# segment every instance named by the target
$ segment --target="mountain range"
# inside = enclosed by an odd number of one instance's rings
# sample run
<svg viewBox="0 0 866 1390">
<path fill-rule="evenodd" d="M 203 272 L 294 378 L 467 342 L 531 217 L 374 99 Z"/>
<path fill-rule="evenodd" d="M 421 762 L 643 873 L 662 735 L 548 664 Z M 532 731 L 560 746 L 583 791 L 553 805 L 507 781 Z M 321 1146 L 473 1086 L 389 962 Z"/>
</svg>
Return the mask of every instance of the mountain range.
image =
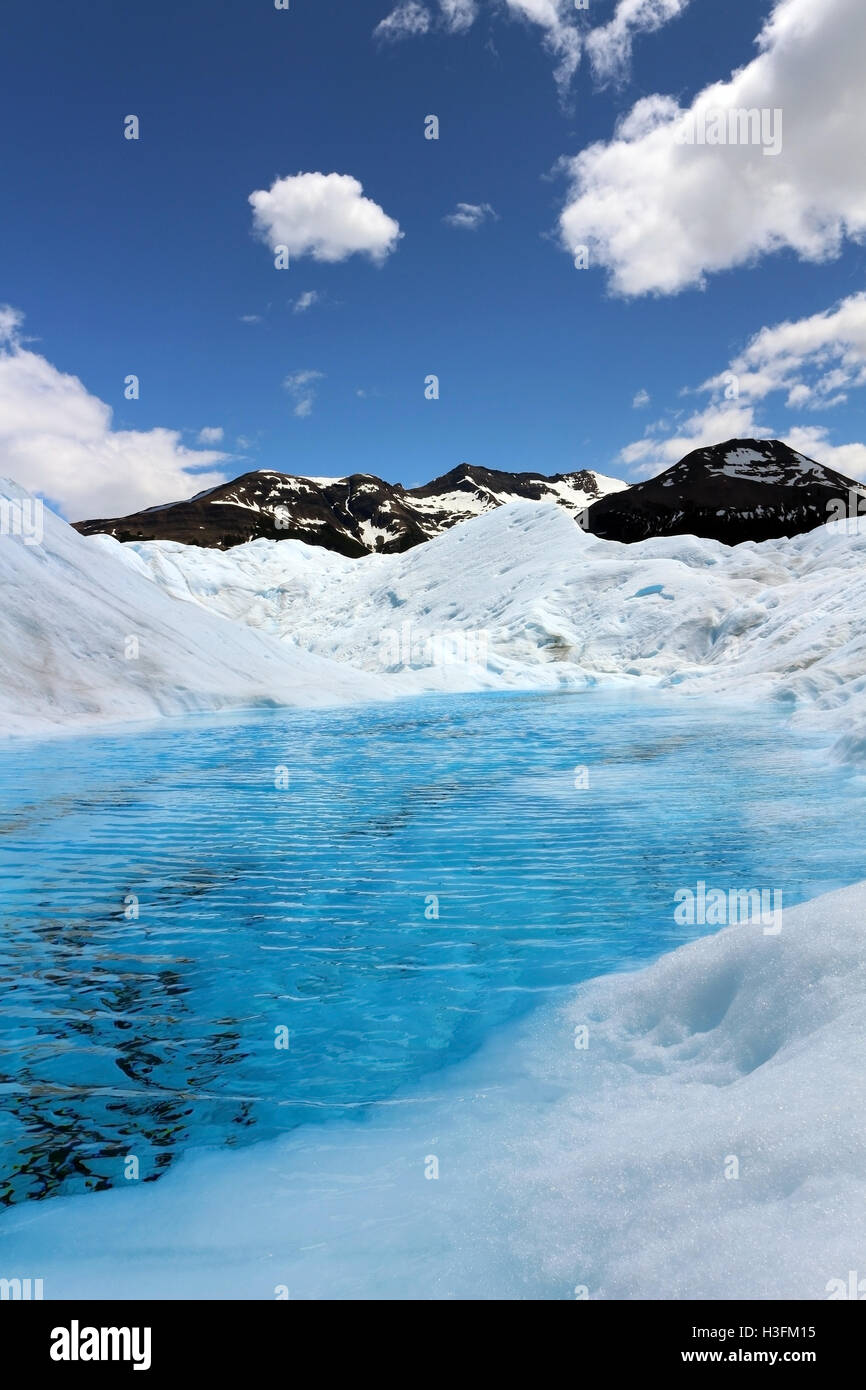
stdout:
<svg viewBox="0 0 866 1390">
<path fill-rule="evenodd" d="M 464 464 L 423 486 L 411 490 L 369 474 L 355 474 L 342 478 L 305 477 L 266 470 L 254 471 L 181 502 L 155 507 L 123 517 L 78 522 L 75 528 L 84 535 L 108 534 L 124 542 L 157 539 L 171 540 L 225 550 L 258 538 L 300 540 L 353 558 L 369 553 L 401 553 L 470 518 L 517 500 L 553 501 L 576 517 L 601 496 L 626 488 L 626 483 L 586 470 L 549 477 L 535 473 L 510 473 Z"/>
<path fill-rule="evenodd" d="M 549 476 L 534 472 L 515 473 L 463 464 L 422 487 L 406 488 L 366 473 L 337 478 L 308 477 L 269 470 L 251 471 L 189 499 L 150 508 L 122 517 L 86 520 L 74 524 L 83 535 L 108 534 L 123 542 L 165 539 L 223 551 L 259 538 L 299 540 L 352 558 L 371 553 L 403 553 L 462 522 L 518 500 L 555 503 L 587 531 L 601 538 L 631 543 L 657 536 L 692 534 L 732 545 L 747 541 L 762 541 L 806 532 L 844 513 L 852 499 L 866 498 L 864 486 L 775 440 L 734 439 L 694 451 L 656 477 L 631 485 L 587 469 Z"/>
</svg>

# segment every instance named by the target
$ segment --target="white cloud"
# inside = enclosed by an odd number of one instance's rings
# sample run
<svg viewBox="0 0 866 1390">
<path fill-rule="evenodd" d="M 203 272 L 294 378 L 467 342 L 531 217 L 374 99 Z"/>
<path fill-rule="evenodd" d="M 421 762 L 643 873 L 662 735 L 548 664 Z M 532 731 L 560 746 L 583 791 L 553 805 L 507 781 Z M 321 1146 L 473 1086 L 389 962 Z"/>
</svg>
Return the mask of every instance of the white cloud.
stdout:
<svg viewBox="0 0 866 1390">
<path fill-rule="evenodd" d="M 486 203 L 477 205 L 461 202 L 457 204 L 455 212 L 441 219 L 449 226 L 460 229 L 476 230 L 489 218 L 498 221 L 498 216 L 490 204 Z"/>
<path fill-rule="evenodd" d="M 440 8 L 444 24 L 448 31 L 455 34 L 465 32 L 473 25 L 478 13 L 478 6 L 475 0 L 439 0 Z"/>
<path fill-rule="evenodd" d="M 715 444 L 730 438 L 756 438 L 773 436 L 774 431 L 756 422 L 753 408 L 746 403 L 723 402 L 711 405 L 681 420 L 658 422 L 649 429 L 654 432 L 665 427 L 674 431 L 665 437 L 654 438 L 648 431 L 645 437 L 626 446 L 619 455 L 619 461 L 636 477 L 652 477 L 696 448 Z"/>
<path fill-rule="evenodd" d="M 0 345 L 10 344 L 18 340 L 19 330 L 23 322 L 23 314 L 9 305 L 0 305 Z"/>
<path fill-rule="evenodd" d="M 848 477 L 859 480 L 866 479 L 866 447 L 861 443 L 852 443 L 835 446 L 829 442 L 828 432 L 824 428 L 813 426 L 809 427 L 795 427 L 786 433 L 785 439 L 791 447 L 808 456 L 816 458 L 825 465 Z"/>
<path fill-rule="evenodd" d="M 631 61 L 634 38 L 636 34 L 655 31 L 681 14 L 688 6 L 690 0 L 620 0 L 609 23 L 591 31 L 586 40 L 586 47 L 596 76 L 602 83 L 624 76 Z"/>
<path fill-rule="evenodd" d="M 555 78 L 562 91 L 568 87 L 580 61 L 581 47 L 581 33 L 576 23 L 574 0 L 504 0 L 505 12 L 509 17 L 525 21 L 541 29 L 544 46 L 556 60 Z M 439 0 L 438 12 L 413 0 L 400 4 L 377 25 L 373 32 L 376 38 L 394 41 L 412 37 L 419 37 L 442 30 L 452 34 L 466 34 L 472 26 L 479 12 L 478 0 Z M 501 11 L 503 0 L 493 0 L 493 7 Z"/>
<path fill-rule="evenodd" d="M 573 0 L 488 0 L 488 9 L 541 30 L 542 44 L 556 61 L 555 78 L 563 96 L 569 87 L 580 62 L 584 41 L 588 49 L 596 77 L 602 83 L 624 75 L 630 62 L 635 35 L 654 31 L 681 14 L 690 0 L 620 0 L 610 22 L 593 30 L 587 27 L 588 11 L 595 7 L 597 0 L 581 12 Z M 438 10 L 414 0 L 403 0 L 374 29 L 374 37 L 393 42 L 437 33 L 464 34 L 471 29 L 480 11 L 480 0 L 439 0 Z"/>
<path fill-rule="evenodd" d="M 293 305 L 293 313 L 304 313 L 318 301 L 319 296 L 316 291 L 306 291 L 300 295 Z"/>
<path fill-rule="evenodd" d="M 808 409 L 827 409 L 844 401 L 847 391 L 866 385 L 866 293 L 860 292 L 848 297 L 832 308 L 799 320 L 790 320 L 760 330 L 750 341 L 744 351 L 732 360 L 725 372 L 703 383 L 700 390 L 711 393 L 723 390 L 729 377 L 735 375 L 740 397 L 758 401 L 774 391 L 785 391 L 787 408 Z"/>
<path fill-rule="evenodd" d="M 224 435 L 224 431 L 222 427 L 205 427 L 200 430 L 196 441 L 201 445 L 209 445 L 218 444 L 222 442 Z"/>
<path fill-rule="evenodd" d="M 826 427 L 793 422 L 782 430 L 778 414 L 830 409 L 846 400 L 848 391 L 866 386 L 866 293 L 857 293 L 822 313 L 760 329 L 723 370 L 687 393 L 708 396 L 708 403 L 684 418 L 675 416 L 649 426 L 643 437 L 622 449 L 619 461 L 640 476 L 652 476 L 693 449 L 734 437 L 781 437 L 795 448 L 852 477 L 866 477 L 866 446 L 858 442 L 833 445 Z M 761 418 L 770 415 L 767 399 L 774 394 L 785 397 L 773 406 L 776 424 Z"/>
<path fill-rule="evenodd" d="M 380 263 L 393 251 L 402 235 L 398 222 L 387 216 L 379 205 L 364 196 L 362 184 L 352 176 L 333 173 L 309 172 L 276 180 L 269 190 L 256 190 L 250 196 L 256 233 L 273 248 L 287 245 L 291 257 L 311 256 L 320 262 L 340 262 L 355 254 L 363 254 Z"/>
<path fill-rule="evenodd" d="M 284 388 L 288 391 L 294 402 L 293 414 L 299 418 L 307 418 L 312 412 L 315 396 L 316 383 L 324 378 L 324 374 L 316 370 L 306 369 L 291 374 L 286 377 L 283 384 Z"/>
<path fill-rule="evenodd" d="M 374 33 L 376 37 L 384 40 L 397 41 L 403 38 L 427 34 L 433 25 L 433 17 L 427 8 L 413 0 L 401 3 L 376 26 Z"/>
<path fill-rule="evenodd" d="M 554 76 L 561 93 L 565 92 L 570 85 L 580 61 L 582 45 L 581 32 L 573 21 L 575 12 L 572 0 L 505 0 L 508 11 L 513 17 L 523 19 L 543 29 L 543 44 L 556 61 Z"/>
<path fill-rule="evenodd" d="M 866 187 L 862 175 L 862 152 L 866 142 L 866 95 L 862 75 L 866 52 L 866 5 L 860 0 L 779 0 L 758 39 L 759 54 L 729 78 L 703 90 L 686 111 L 671 97 L 656 95 L 641 99 L 621 123 L 612 141 L 590 145 L 567 164 L 573 185 L 560 224 L 565 248 L 588 244 L 593 262 L 607 268 L 613 289 L 620 294 L 671 293 L 703 284 L 708 273 L 753 262 L 757 257 L 790 247 L 803 259 L 819 262 L 837 254 L 846 236 L 860 240 L 866 235 Z M 780 110 L 783 114 L 782 152 L 768 158 L 759 145 L 682 144 L 676 138 L 717 110 Z"/>
<path fill-rule="evenodd" d="M 635 395 L 632 402 L 632 406 L 637 409 L 642 408 L 650 403 L 651 398 L 648 392 L 642 388 Z"/>
<path fill-rule="evenodd" d="M 258 323 L 262 321 L 262 316 L 256 314 L 240 315 L 240 321 L 249 324 Z"/>
<path fill-rule="evenodd" d="M 79 378 L 61 372 L 43 357 L 23 347 L 16 333 L 23 316 L 7 307 L 0 310 L 0 330 L 6 342 L 0 353 L 0 471 L 23 486 L 58 503 L 73 520 L 122 514 L 191 494 L 224 481 L 224 471 L 189 472 L 209 468 L 227 456 L 215 451 L 195 451 L 182 445 L 180 431 L 158 428 L 145 431 L 112 428 L 112 408 L 88 392 Z"/>
<path fill-rule="evenodd" d="M 440 27 L 452 34 L 463 34 L 471 28 L 478 14 L 477 0 L 439 0 L 439 14 L 434 14 L 430 8 L 413 0 L 404 0 L 374 28 L 374 36 L 380 39 L 395 42 L 405 38 L 423 36 Z"/>
</svg>

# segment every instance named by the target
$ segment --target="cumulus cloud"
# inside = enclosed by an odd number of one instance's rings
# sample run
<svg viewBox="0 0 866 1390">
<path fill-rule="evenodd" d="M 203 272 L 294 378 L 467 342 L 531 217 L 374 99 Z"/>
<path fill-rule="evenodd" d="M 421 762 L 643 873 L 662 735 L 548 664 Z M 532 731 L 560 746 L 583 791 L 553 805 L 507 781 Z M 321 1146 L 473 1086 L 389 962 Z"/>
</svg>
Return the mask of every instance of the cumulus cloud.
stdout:
<svg viewBox="0 0 866 1390">
<path fill-rule="evenodd" d="M 632 406 L 637 409 L 642 408 L 649 404 L 651 398 L 648 392 L 644 389 L 640 389 L 635 395 L 632 402 Z"/>
<path fill-rule="evenodd" d="M 300 295 L 293 305 L 293 313 L 304 313 L 316 303 L 319 297 L 317 291 L 306 291 Z"/>
<path fill-rule="evenodd" d="M 308 172 L 276 180 L 269 190 L 257 190 L 250 195 L 255 231 L 272 249 L 286 245 L 291 257 L 310 256 L 319 262 L 342 262 L 355 253 L 365 255 L 379 264 L 394 250 L 402 234 L 398 223 L 387 215 L 378 204 L 364 196 L 362 184 L 352 176 L 334 173 Z"/>
<path fill-rule="evenodd" d="M 324 378 L 324 374 L 318 370 L 304 369 L 291 374 L 286 377 L 283 384 L 284 388 L 288 391 L 294 402 L 293 414 L 299 418 L 307 418 L 312 412 L 316 393 L 315 389 L 317 382 Z"/>
<path fill-rule="evenodd" d="M 832 445 L 826 428 L 815 426 L 795 426 L 786 433 L 785 440 L 793 448 L 851 478 L 859 480 L 866 479 L 866 446 L 858 442 L 839 445 Z"/>
<path fill-rule="evenodd" d="M 118 515 L 185 496 L 224 481 L 225 471 L 206 471 L 227 456 L 213 450 L 193 450 L 182 445 L 179 431 L 162 428 L 147 430 L 113 429 L 111 407 L 89 393 L 77 377 L 61 372 L 42 356 L 25 348 L 17 335 L 23 315 L 5 305 L 0 311 L 0 434 L 0 471 L 20 484 L 58 504 L 71 519 Z"/>
<path fill-rule="evenodd" d="M 222 442 L 224 435 L 224 431 L 222 427 L 205 427 L 200 430 L 196 441 L 201 445 L 209 445 L 218 444 Z"/>
<path fill-rule="evenodd" d="M 647 477 L 655 475 L 695 449 L 735 437 L 765 438 L 775 435 L 772 429 L 756 420 L 754 409 L 747 403 L 722 401 L 694 412 L 685 417 L 675 417 L 657 422 L 649 428 L 644 438 L 629 444 L 620 452 L 619 463 L 634 477 Z"/>
<path fill-rule="evenodd" d="M 706 403 L 695 411 L 653 422 L 643 436 L 621 451 L 619 462 L 638 476 L 652 476 L 693 449 L 734 437 L 782 437 L 791 446 L 852 477 L 866 477 L 866 446 L 858 442 L 834 445 L 825 425 L 806 424 L 790 418 L 795 412 L 831 409 L 846 400 L 848 391 L 866 386 L 866 293 L 856 293 L 824 312 L 762 328 L 723 370 L 684 394 L 706 396 Z M 791 423 L 780 429 L 782 410 Z M 768 397 L 779 396 L 770 411 Z"/>
<path fill-rule="evenodd" d="M 866 232 L 866 186 L 862 177 L 862 151 L 866 142 L 866 102 L 862 74 L 866 51 L 866 6 L 858 0 L 778 0 L 757 41 L 759 54 L 730 77 L 702 90 L 688 109 L 669 96 L 653 95 L 639 101 L 620 124 L 612 141 L 592 144 L 566 164 L 572 183 L 560 226 L 564 246 L 589 245 L 593 262 L 607 269 L 613 290 L 621 295 L 667 294 L 703 284 L 707 275 L 789 247 L 804 260 L 819 262 L 837 255 L 845 238 L 861 240 Z M 710 130 L 717 114 L 750 110 L 782 113 L 782 149 L 769 158 L 760 144 L 682 143 L 695 130 Z"/>
<path fill-rule="evenodd" d="M 443 221 L 448 225 L 454 228 L 470 230 L 476 230 L 489 218 L 493 220 L 498 220 L 498 216 L 492 206 L 487 203 L 476 205 L 462 202 L 457 204 L 455 212 L 444 217 Z"/>
<path fill-rule="evenodd" d="M 830 309 L 799 320 L 791 320 L 763 329 L 752 338 L 744 351 L 730 362 L 728 373 L 736 376 L 740 395 L 759 400 L 773 391 L 785 391 L 788 408 L 827 409 L 846 400 L 848 390 L 866 386 L 866 293 L 860 292 L 846 298 Z M 711 392 L 721 389 L 726 381 L 724 374 L 704 383 L 700 389 Z"/>
</svg>

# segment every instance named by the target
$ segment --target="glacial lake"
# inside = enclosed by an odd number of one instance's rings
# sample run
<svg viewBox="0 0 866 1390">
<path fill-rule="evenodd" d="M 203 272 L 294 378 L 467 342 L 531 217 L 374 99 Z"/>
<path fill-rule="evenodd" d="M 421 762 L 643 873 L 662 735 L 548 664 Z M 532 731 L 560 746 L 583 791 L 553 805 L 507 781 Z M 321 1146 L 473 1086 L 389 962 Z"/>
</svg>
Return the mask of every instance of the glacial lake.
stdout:
<svg viewBox="0 0 866 1390">
<path fill-rule="evenodd" d="M 14 1202 L 122 1185 L 129 1154 L 148 1182 L 192 1150 L 256 1144 L 305 1125 L 364 1118 L 402 1089 L 471 1055 L 497 1027 L 595 975 L 637 966 L 712 928 L 675 922 L 674 894 L 696 885 L 781 890 L 785 907 L 866 876 L 862 778 L 829 762 L 819 744 L 796 737 L 779 712 L 593 693 L 447 696 L 325 711 L 283 711 L 166 722 L 146 729 L 5 744 L 0 751 L 2 890 L 0 1074 L 0 1202 Z"/>
</svg>

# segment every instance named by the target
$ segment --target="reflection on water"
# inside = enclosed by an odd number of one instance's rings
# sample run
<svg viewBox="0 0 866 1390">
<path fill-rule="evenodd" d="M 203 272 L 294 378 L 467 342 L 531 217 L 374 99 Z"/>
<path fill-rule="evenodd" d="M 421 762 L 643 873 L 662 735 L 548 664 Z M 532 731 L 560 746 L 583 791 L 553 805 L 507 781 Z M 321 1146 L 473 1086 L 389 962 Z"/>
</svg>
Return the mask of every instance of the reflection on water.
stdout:
<svg viewBox="0 0 866 1390">
<path fill-rule="evenodd" d="M 679 943 L 690 933 L 673 922 L 673 892 L 702 878 L 727 885 L 779 887 L 787 904 L 866 875 L 866 850 L 858 842 L 859 782 L 806 756 L 772 714 L 750 716 L 677 703 L 666 707 L 593 694 L 454 697 L 335 712 L 290 712 L 169 725 L 151 731 L 8 747 L 1 753 L 0 858 L 4 882 L 0 947 L 0 1202 L 122 1183 L 126 1157 L 136 1156 L 143 1180 L 153 1180 L 186 1148 L 246 1143 L 387 1101 L 397 1088 L 471 1052 L 493 1026 L 587 976 L 639 962 Z M 587 767 L 589 786 L 575 787 L 575 765 Z"/>
</svg>

